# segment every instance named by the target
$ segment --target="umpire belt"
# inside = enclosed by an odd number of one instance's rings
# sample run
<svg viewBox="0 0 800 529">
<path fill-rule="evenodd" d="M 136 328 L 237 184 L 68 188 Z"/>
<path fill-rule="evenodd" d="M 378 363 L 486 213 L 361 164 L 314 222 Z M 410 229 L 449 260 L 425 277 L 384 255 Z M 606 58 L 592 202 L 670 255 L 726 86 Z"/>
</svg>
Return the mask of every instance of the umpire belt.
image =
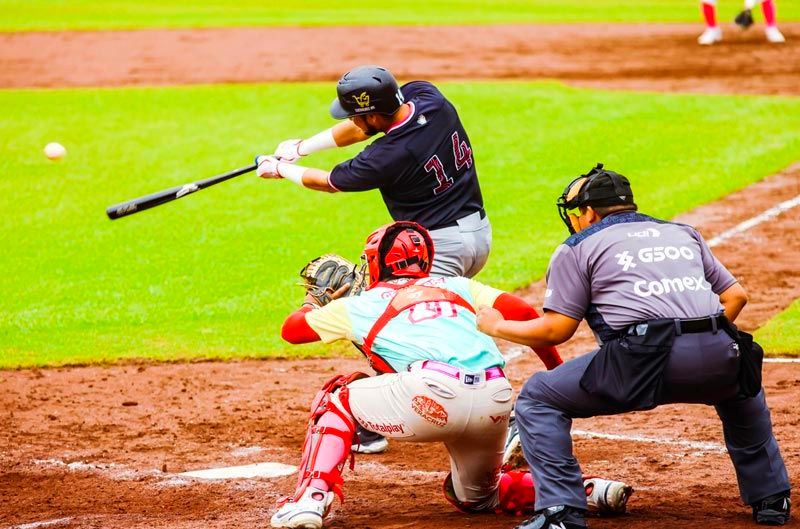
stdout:
<svg viewBox="0 0 800 529">
<path fill-rule="evenodd" d="M 724 314 L 715 315 L 703 318 L 685 319 L 673 319 L 676 335 L 701 333 L 710 332 L 716 333 L 719 329 L 723 327 L 727 320 Z M 642 336 L 646 335 L 648 328 L 648 321 L 631 325 L 622 333 L 631 336 Z"/>
</svg>

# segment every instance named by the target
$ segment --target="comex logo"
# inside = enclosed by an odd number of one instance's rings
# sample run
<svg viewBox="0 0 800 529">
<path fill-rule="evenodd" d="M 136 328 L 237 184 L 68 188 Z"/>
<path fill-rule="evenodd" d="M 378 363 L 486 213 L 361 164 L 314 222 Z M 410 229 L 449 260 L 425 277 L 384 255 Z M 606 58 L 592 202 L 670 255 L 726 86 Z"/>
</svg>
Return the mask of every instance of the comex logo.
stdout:
<svg viewBox="0 0 800 529">
<path fill-rule="evenodd" d="M 614 256 L 618 259 L 617 263 L 623 267 L 623 271 L 627 271 L 631 268 L 637 267 L 633 261 L 633 257 L 631 256 L 627 250 Z"/>
<path fill-rule="evenodd" d="M 634 232 L 628 232 L 627 235 L 630 238 L 636 237 L 637 238 L 657 238 L 661 235 L 660 231 L 654 228 L 648 228 L 642 231 Z"/>
<path fill-rule="evenodd" d="M 633 289 L 635 294 L 640 297 L 661 296 L 667 294 L 688 291 L 707 291 L 711 289 L 711 285 L 707 282 L 703 276 L 694 277 L 686 276 L 685 277 L 665 278 L 655 281 L 644 281 L 646 280 L 635 281 Z"/>
</svg>

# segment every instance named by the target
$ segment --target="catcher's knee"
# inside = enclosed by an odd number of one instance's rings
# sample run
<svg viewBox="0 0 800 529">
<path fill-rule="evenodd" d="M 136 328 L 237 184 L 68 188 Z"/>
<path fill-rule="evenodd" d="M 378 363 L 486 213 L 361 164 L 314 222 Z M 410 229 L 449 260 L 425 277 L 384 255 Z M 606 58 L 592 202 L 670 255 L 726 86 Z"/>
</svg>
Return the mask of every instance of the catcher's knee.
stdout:
<svg viewBox="0 0 800 529">
<path fill-rule="evenodd" d="M 327 411 L 333 411 L 339 415 L 347 418 L 349 422 L 355 423 L 349 404 L 349 392 L 346 385 L 358 379 L 367 377 L 369 376 L 361 372 L 355 372 L 348 375 L 338 375 L 328 380 L 318 392 L 312 401 L 310 421 L 313 425 L 321 415 Z"/>
</svg>

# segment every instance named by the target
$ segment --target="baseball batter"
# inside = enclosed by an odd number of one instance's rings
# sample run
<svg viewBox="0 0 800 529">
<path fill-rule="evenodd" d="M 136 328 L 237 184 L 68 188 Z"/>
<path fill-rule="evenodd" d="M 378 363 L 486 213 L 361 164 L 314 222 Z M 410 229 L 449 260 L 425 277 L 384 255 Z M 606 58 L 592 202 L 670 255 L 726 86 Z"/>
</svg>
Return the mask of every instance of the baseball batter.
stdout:
<svg viewBox="0 0 800 529">
<path fill-rule="evenodd" d="M 491 227 L 485 212 L 471 144 L 455 108 L 432 83 L 421 81 L 410 82 L 400 87 L 391 73 L 380 66 L 362 66 L 343 74 L 337 85 L 337 96 L 329 110 L 333 117 L 344 121 L 307 139 L 286 140 L 278 146 L 273 156 L 257 156 L 258 175 L 264 178 L 285 178 L 310 189 L 329 192 L 351 192 L 378 189 L 392 218 L 417 222 L 428 229 L 437 249 L 437 257 L 433 264 L 431 275 L 474 277 L 486 264 L 491 244 Z M 354 158 L 340 163 L 330 171 L 305 167 L 297 163 L 301 157 L 329 148 L 346 146 L 367 140 L 379 133 L 384 133 Z"/>
<path fill-rule="evenodd" d="M 511 320 L 537 318 L 537 312 L 520 298 L 463 277 L 449 278 L 429 276 L 435 248 L 428 232 L 416 222 L 397 222 L 379 228 L 368 237 L 364 252 L 369 277 L 367 289 L 356 296 L 338 298 L 319 308 L 308 295 L 302 307 L 287 317 L 281 334 L 289 343 L 347 340 L 357 343 L 379 375 L 368 377 L 362 373 L 333 377 L 314 398 L 295 492 L 270 519 L 273 527 L 320 528 L 336 494 L 342 497 L 343 467 L 351 453 L 351 445 L 357 424 L 400 441 L 444 442 L 450 455 L 451 471 L 444 482 L 445 496 L 457 508 L 466 512 L 505 510 L 513 512 L 526 511 L 533 507 L 534 492 L 528 471 L 509 470 L 501 473 L 508 422 L 512 406 L 512 389 L 503 371 L 504 361 L 493 340 L 476 329 L 475 309 L 481 304 L 494 307 Z M 551 369 L 562 362 L 556 353 L 552 356 L 540 355 Z M 628 496 L 617 498 L 623 510 Z"/>
<path fill-rule="evenodd" d="M 706 26 L 705 30 L 698 38 L 698 43 L 702 45 L 712 45 L 722 40 L 722 29 L 717 25 L 716 0 L 701 0 L 701 9 Z M 777 26 L 775 0 L 760 0 L 762 13 L 765 21 L 765 37 L 769 43 L 785 43 L 785 38 Z M 736 16 L 735 21 L 742 29 L 748 29 L 753 23 L 752 10 L 759 0 L 744 0 L 744 10 Z"/>
<path fill-rule="evenodd" d="M 721 419 L 727 448 L 734 465 L 742 499 L 752 507 L 755 522 L 779 526 L 789 521 L 790 482 L 772 427 L 761 383 L 761 350 L 748 334 L 738 331 L 732 324 L 747 301 L 745 290 L 711 252 L 699 233 L 689 226 L 663 221 L 638 213 L 628 178 L 599 166 L 571 182 L 559 200 L 559 211 L 572 234 L 554 253 L 549 264 L 543 317 L 525 322 L 506 321 L 494 308 L 480 309 L 479 328 L 495 336 L 530 345 L 558 345 L 571 337 L 584 317 L 603 345 L 548 372 L 535 373 L 520 392 L 515 409 L 524 455 L 531 466 L 537 490 L 537 515 L 519 528 L 526 529 L 583 529 L 586 504 L 579 465 L 573 454 L 570 430 L 573 418 L 615 414 L 673 403 L 701 403 L 713 405 Z"/>
</svg>

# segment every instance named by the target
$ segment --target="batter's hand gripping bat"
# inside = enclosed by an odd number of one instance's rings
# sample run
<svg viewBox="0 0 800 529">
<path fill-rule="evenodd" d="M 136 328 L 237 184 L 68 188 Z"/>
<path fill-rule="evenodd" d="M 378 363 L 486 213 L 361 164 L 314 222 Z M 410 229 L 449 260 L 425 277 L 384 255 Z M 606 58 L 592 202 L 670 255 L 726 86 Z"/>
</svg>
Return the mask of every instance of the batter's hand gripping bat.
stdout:
<svg viewBox="0 0 800 529">
<path fill-rule="evenodd" d="M 109 219 L 113 220 L 139 212 L 183 197 L 201 189 L 206 188 L 237 176 L 251 172 L 257 169 L 257 165 L 253 164 L 202 180 L 175 187 L 130 200 L 107 208 L 106 212 Z"/>
</svg>

